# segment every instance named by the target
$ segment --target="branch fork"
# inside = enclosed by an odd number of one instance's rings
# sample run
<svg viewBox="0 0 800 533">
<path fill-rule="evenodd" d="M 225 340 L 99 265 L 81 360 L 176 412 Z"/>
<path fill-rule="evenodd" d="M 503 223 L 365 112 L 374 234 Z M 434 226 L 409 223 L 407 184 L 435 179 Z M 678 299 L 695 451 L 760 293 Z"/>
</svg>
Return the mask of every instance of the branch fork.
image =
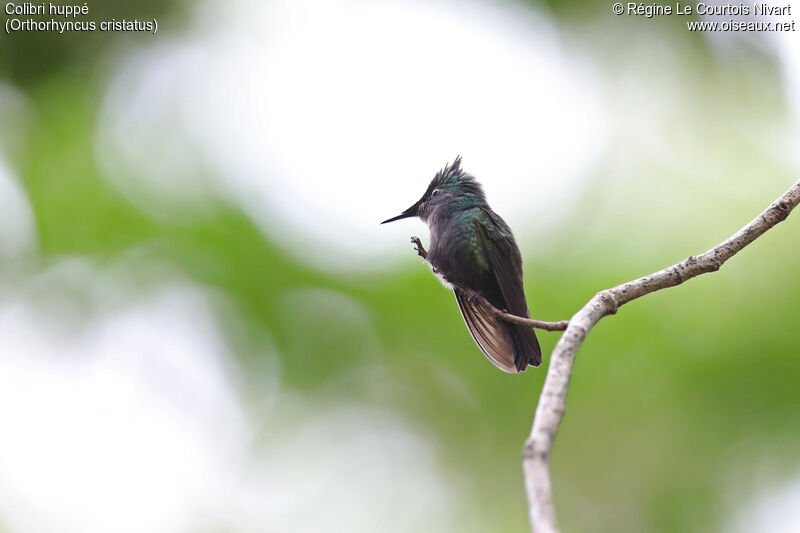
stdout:
<svg viewBox="0 0 800 533">
<path fill-rule="evenodd" d="M 787 217 L 800 202 L 800 180 L 752 221 L 719 245 L 697 256 L 692 256 L 670 267 L 597 293 L 569 321 L 565 331 L 557 343 L 551 355 L 546 378 L 537 406 L 531 431 L 523 450 L 523 468 L 531 528 L 534 533 L 558 533 L 552 496 L 549 461 L 557 432 L 566 409 L 566 395 L 576 355 L 583 341 L 597 322 L 607 315 L 615 314 L 619 307 L 631 301 L 656 291 L 679 285 L 701 274 L 717 271 L 730 258 Z"/>
</svg>

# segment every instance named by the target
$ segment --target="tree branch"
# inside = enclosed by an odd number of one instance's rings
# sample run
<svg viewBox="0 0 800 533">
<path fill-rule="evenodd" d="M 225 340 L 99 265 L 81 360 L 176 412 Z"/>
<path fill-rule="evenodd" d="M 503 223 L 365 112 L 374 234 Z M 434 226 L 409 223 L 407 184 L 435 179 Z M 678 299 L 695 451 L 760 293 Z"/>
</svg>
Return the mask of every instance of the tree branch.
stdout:
<svg viewBox="0 0 800 533">
<path fill-rule="evenodd" d="M 555 438 L 566 408 L 566 395 L 576 354 L 586 336 L 599 320 L 610 314 L 614 314 L 620 306 L 652 292 L 679 285 L 698 275 L 718 270 L 726 261 L 775 225 L 784 220 L 800 201 L 800 180 L 757 217 L 728 239 L 717 246 L 698 256 L 693 256 L 667 268 L 629 282 L 599 292 L 569 320 L 565 331 L 552 352 L 546 378 L 535 413 L 532 429 L 523 449 L 523 467 L 531 527 L 533 533 L 558 533 L 553 505 L 549 469 L 549 461 Z"/>
</svg>

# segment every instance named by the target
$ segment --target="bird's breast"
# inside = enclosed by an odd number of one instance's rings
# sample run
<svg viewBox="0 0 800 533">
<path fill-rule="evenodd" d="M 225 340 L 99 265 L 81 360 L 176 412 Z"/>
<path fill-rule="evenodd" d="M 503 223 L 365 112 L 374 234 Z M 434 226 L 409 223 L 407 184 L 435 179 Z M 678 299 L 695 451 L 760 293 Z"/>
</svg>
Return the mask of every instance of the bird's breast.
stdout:
<svg viewBox="0 0 800 533">
<path fill-rule="evenodd" d="M 440 227 L 441 231 L 431 231 L 431 240 L 430 261 L 435 273 L 445 287 L 450 288 L 454 285 L 465 287 L 470 287 L 475 280 L 482 279 L 489 269 L 489 265 L 479 230 L 471 221 L 462 219 L 453 221 L 444 227 Z"/>
<path fill-rule="evenodd" d="M 435 267 L 431 264 L 431 269 L 443 286 L 445 288 L 449 290 L 453 290 L 453 284 L 448 281 L 444 273 L 440 271 Z"/>
</svg>

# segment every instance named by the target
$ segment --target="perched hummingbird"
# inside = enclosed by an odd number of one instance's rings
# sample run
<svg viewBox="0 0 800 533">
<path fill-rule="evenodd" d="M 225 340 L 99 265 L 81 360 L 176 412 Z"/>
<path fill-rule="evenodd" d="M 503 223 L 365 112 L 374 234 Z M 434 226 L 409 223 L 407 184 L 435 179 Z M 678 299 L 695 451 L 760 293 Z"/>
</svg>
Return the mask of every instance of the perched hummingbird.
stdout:
<svg viewBox="0 0 800 533">
<path fill-rule="evenodd" d="M 496 308 L 518 316 L 530 317 L 523 287 L 523 275 L 521 255 L 508 224 L 488 206 L 481 185 L 470 175 L 461 169 L 461 156 L 435 175 L 422 198 L 398 216 L 385 220 L 382 224 L 417 215 L 430 228 L 430 249 L 427 253 L 415 237 L 419 254 L 428 260 L 434 272 L 448 289 L 453 289 L 460 311 L 473 338 L 481 350 L 494 365 L 505 372 L 514 373 L 524 371 L 528 365 L 539 366 L 541 362 L 541 350 L 533 328 L 503 321 L 488 310 L 474 296 L 475 292 L 485 298 Z"/>
</svg>

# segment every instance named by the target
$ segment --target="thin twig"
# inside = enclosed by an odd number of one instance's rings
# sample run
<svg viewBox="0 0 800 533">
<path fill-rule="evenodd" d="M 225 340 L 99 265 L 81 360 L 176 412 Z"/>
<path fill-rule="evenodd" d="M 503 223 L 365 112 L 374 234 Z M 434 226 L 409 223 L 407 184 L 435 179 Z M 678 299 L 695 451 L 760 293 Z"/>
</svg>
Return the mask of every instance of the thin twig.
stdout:
<svg viewBox="0 0 800 533">
<path fill-rule="evenodd" d="M 485 297 L 473 291 L 466 291 L 470 297 L 478 300 L 482 306 L 495 316 L 507 322 L 529 326 L 533 328 L 549 331 L 565 331 L 570 321 L 565 320 L 554 322 L 550 322 L 522 317 L 502 311 L 493 306 Z"/>
<path fill-rule="evenodd" d="M 566 408 L 566 398 L 570 377 L 577 352 L 588 333 L 599 320 L 610 314 L 614 314 L 620 306 L 652 292 L 679 285 L 698 275 L 718 270 L 727 260 L 774 226 L 785 219 L 800 202 L 800 180 L 757 217 L 724 242 L 700 255 L 691 257 L 657 272 L 597 293 L 588 303 L 571 318 L 565 331 L 557 343 L 551 355 L 547 374 L 535 413 L 532 430 L 525 444 L 523 455 L 523 467 L 531 527 L 533 533 L 558 533 L 552 497 L 549 462 L 555 438 Z"/>
</svg>

